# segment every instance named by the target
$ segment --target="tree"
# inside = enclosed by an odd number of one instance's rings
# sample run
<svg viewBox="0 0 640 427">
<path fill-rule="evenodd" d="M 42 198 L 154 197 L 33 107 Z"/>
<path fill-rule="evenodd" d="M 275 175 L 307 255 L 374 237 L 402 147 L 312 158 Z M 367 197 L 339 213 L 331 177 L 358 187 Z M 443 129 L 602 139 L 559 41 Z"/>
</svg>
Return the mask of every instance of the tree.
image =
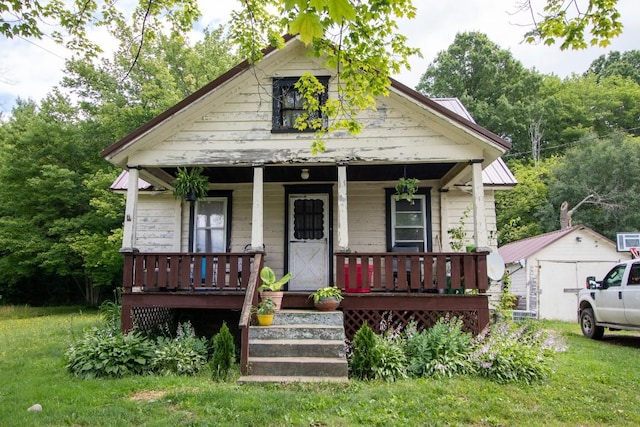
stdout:
<svg viewBox="0 0 640 427">
<path fill-rule="evenodd" d="M 228 43 L 221 28 L 205 32 L 205 38 L 191 47 L 181 36 L 161 35 L 150 42 L 133 68 L 129 61 L 133 30 L 121 28 L 121 47 L 111 60 L 104 59 L 99 65 L 85 58 L 69 62 L 64 85 L 76 95 L 77 104 L 54 90 L 39 106 L 32 102 L 19 101 L 10 119 L 0 125 L 0 200 L 4 200 L 0 207 L 0 294 L 12 302 L 37 304 L 79 302 L 78 294 L 88 303 L 96 304 L 100 297 L 100 287 L 111 287 L 121 282 L 122 258 L 120 254 L 124 198 L 108 189 L 119 172 L 98 155 L 101 150 L 231 67 L 237 61 L 226 47 Z M 122 76 L 129 74 L 129 78 L 122 82 Z"/>
<path fill-rule="evenodd" d="M 539 95 L 539 101 L 545 124 L 542 145 L 545 156 L 563 153 L 567 148 L 590 135 L 605 136 L 618 131 L 639 135 L 637 118 L 640 114 L 640 85 L 628 79 L 613 75 L 599 78 L 592 74 L 585 76 L 574 76 L 561 80 L 556 77 L 546 77 Z"/>
<path fill-rule="evenodd" d="M 581 208 L 573 213 L 573 224 L 584 224 L 614 240 L 616 232 L 640 229 L 640 138 L 636 138 L 620 133 L 607 138 L 593 138 L 584 140 L 566 152 L 565 160 L 554 167 L 549 180 L 549 204 L 556 209 L 549 209 L 541 216 L 541 221 L 546 224 L 555 224 L 557 230 L 559 208 L 566 200 L 569 206 L 574 206 L 583 201 Z"/>
<path fill-rule="evenodd" d="M 484 34 L 475 32 L 457 34 L 453 43 L 444 51 L 439 52 L 435 59 L 428 67 L 417 87 L 420 92 L 431 97 L 456 97 L 460 99 L 480 125 L 512 141 L 514 145 L 513 152 L 528 152 L 530 147 L 529 134 L 529 125 L 538 120 L 540 113 L 536 113 L 536 98 L 543 79 L 538 73 L 527 69 L 506 50 L 502 49 Z"/>
<path fill-rule="evenodd" d="M 105 184 L 117 176 L 117 171 L 98 157 L 100 138 L 94 138 L 92 124 L 81 120 L 77 109 L 73 108 L 68 99 L 55 92 L 47 97 L 39 107 L 31 102 L 19 101 L 10 120 L 0 127 L 0 180 L 3 184 L 0 188 L 0 254 L 0 288 L 10 301 L 33 304 L 79 302 L 75 295 L 82 294 L 88 303 L 96 302 L 95 285 L 113 285 L 121 279 L 115 274 L 122 260 L 103 258 L 100 267 L 85 249 L 89 239 L 106 241 L 122 223 L 122 202 L 112 200 L 105 204 Z M 112 207 L 110 214 L 106 209 L 95 210 L 92 206 L 100 203 Z M 111 241 L 111 250 L 116 251 L 116 242 Z"/>
<path fill-rule="evenodd" d="M 531 18 L 535 28 L 526 35 L 526 41 L 532 43 L 540 40 L 549 45 L 561 40 L 561 49 L 583 49 L 589 45 L 608 46 L 611 39 L 621 34 L 623 26 L 620 20 L 620 14 L 616 7 L 619 0 L 585 0 L 580 2 L 575 0 L 546 0 L 540 20 L 536 19 L 536 14 L 530 0 L 522 0 L 521 9 L 531 13 Z M 588 41 L 584 41 L 586 33 L 590 34 Z"/>
<path fill-rule="evenodd" d="M 87 33 L 89 27 L 106 27 L 111 30 L 122 26 L 126 20 L 123 10 L 118 8 L 118 2 L 73 0 L 68 2 L 56 0 L 34 1 L 6 0 L 0 3 L 0 35 L 8 38 L 23 37 L 39 39 L 47 36 L 73 50 L 89 56 L 94 56 L 101 51 L 100 46 L 91 40 Z M 175 33 L 184 33 L 190 30 L 200 15 L 196 0 L 163 0 L 141 1 L 134 8 L 132 15 L 133 25 L 139 36 L 139 46 L 143 45 L 145 40 L 155 38 L 160 32 L 165 23 L 169 23 Z M 54 28 L 50 34 L 44 34 L 49 28 Z"/>
<path fill-rule="evenodd" d="M 632 50 L 624 52 L 614 51 L 606 55 L 602 55 L 592 62 L 589 68 L 585 74 L 585 78 L 590 72 L 599 77 L 607 77 L 615 75 L 625 77 L 631 79 L 640 85 L 640 50 Z"/>
<path fill-rule="evenodd" d="M 235 65 L 239 60 L 228 48 L 229 41 L 222 27 L 213 30 L 205 29 L 203 39 L 190 47 L 188 39 L 175 35 L 161 35 L 149 42 L 145 50 L 140 53 L 137 63 L 132 67 L 130 61 L 135 33 L 131 28 L 123 27 L 120 31 L 120 46 L 111 59 L 103 59 L 99 64 L 86 58 L 69 61 L 67 65 L 67 75 L 61 84 L 75 95 L 84 113 L 101 125 L 101 138 L 105 147 L 178 102 Z"/>
<path fill-rule="evenodd" d="M 515 241 L 534 236 L 546 231 L 540 220 L 546 210 L 548 194 L 548 182 L 552 168 L 559 162 L 557 158 L 542 159 L 537 165 L 525 160 L 511 161 L 509 166 L 519 184 L 511 191 L 496 192 L 496 215 L 498 234 L 498 242 L 499 246 Z"/>
</svg>

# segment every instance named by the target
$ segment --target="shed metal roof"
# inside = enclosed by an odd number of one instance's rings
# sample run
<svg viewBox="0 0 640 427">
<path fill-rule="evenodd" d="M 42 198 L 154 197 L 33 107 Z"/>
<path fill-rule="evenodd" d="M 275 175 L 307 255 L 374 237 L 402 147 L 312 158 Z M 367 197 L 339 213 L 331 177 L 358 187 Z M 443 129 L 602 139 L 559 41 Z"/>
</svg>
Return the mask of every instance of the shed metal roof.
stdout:
<svg viewBox="0 0 640 427">
<path fill-rule="evenodd" d="M 578 225 L 562 230 L 558 230 L 546 233 L 507 244 L 499 248 L 498 251 L 506 264 L 515 263 L 522 259 L 528 258 L 563 237 L 577 230 L 584 230 L 614 244 L 611 240 L 584 225 Z"/>
</svg>

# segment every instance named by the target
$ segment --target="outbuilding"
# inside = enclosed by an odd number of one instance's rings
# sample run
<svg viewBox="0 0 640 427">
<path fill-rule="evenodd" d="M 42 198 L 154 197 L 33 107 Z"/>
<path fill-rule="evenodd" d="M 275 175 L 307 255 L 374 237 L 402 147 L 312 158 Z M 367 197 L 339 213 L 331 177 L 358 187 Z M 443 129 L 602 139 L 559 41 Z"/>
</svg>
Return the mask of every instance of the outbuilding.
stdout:
<svg viewBox="0 0 640 427">
<path fill-rule="evenodd" d="M 573 322 L 577 321 L 577 293 L 584 287 L 586 276 L 602 278 L 614 264 L 630 258 L 630 253 L 618 252 L 614 242 L 584 225 L 575 226 L 510 243 L 499 248 L 499 252 L 505 263 L 506 270 L 511 280 L 511 290 L 518 298 L 515 315 Z"/>
</svg>

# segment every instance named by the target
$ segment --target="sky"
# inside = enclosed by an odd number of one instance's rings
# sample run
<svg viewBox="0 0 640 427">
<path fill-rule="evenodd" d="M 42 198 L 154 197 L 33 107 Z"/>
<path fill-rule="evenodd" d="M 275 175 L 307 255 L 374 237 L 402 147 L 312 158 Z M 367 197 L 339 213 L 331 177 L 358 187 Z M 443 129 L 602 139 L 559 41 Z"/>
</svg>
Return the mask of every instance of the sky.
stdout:
<svg viewBox="0 0 640 427">
<path fill-rule="evenodd" d="M 532 45 L 521 42 L 532 17 L 525 13 L 517 13 L 518 5 L 524 0 L 457 0 L 450 2 L 439 0 L 413 0 L 418 12 L 415 19 L 401 22 L 400 31 L 408 37 L 408 44 L 421 50 L 422 58 L 415 57 L 411 61 L 411 69 L 393 77 L 411 87 L 415 87 L 428 66 L 440 51 L 446 50 L 458 32 L 478 31 L 484 33 L 503 49 L 509 50 L 526 68 L 534 68 L 542 73 L 566 77 L 574 73 L 582 74 L 596 58 L 613 50 L 622 51 L 640 49 L 640 11 L 635 0 L 619 0 L 619 9 L 624 27 L 622 36 L 614 39 L 608 48 L 591 48 L 579 51 L 561 51 L 559 46 Z M 0 38 L 0 113 L 4 115 L 10 112 L 18 97 L 40 101 L 60 82 L 64 74 L 65 59 L 70 58 L 72 53 L 46 39 L 38 40 L 6 39 Z M 231 11 L 237 4 L 237 0 L 200 0 L 199 5 L 203 14 L 197 28 L 215 27 L 226 22 Z M 95 33 L 95 40 L 107 40 L 104 34 Z M 191 39 L 196 40 L 201 34 L 194 30 Z M 535 7 L 541 4 L 542 0 L 531 0 Z M 587 0 L 578 0 L 583 4 Z"/>
</svg>

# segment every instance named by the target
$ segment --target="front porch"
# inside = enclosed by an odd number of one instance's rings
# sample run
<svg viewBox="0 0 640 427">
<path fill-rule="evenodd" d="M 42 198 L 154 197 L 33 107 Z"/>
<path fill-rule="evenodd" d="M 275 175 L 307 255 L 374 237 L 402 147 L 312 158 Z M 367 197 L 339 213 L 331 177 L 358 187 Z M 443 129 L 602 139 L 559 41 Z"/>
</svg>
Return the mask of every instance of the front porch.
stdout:
<svg viewBox="0 0 640 427">
<path fill-rule="evenodd" d="M 344 325 L 347 338 L 351 339 L 365 321 L 376 331 L 384 319 L 403 325 L 415 320 L 419 329 L 432 326 L 444 314 L 463 318 L 465 329 L 477 335 L 489 322 L 488 298 L 485 293 L 489 285 L 486 263 L 486 253 L 389 252 L 385 253 L 336 253 L 332 279 L 335 285 L 344 291 L 345 298 L 340 307 L 344 314 Z M 213 309 L 234 312 L 238 315 L 238 326 L 241 336 L 241 366 L 245 370 L 248 357 L 248 327 L 251 319 L 250 307 L 258 302 L 259 271 L 264 264 L 264 253 L 125 253 L 124 290 L 122 297 L 122 328 L 126 331 L 137 325 L 160 321 L 176 309 Z M 285 292 L 283 308 L 312 308 L 309 291 Z"/>
</svg>

